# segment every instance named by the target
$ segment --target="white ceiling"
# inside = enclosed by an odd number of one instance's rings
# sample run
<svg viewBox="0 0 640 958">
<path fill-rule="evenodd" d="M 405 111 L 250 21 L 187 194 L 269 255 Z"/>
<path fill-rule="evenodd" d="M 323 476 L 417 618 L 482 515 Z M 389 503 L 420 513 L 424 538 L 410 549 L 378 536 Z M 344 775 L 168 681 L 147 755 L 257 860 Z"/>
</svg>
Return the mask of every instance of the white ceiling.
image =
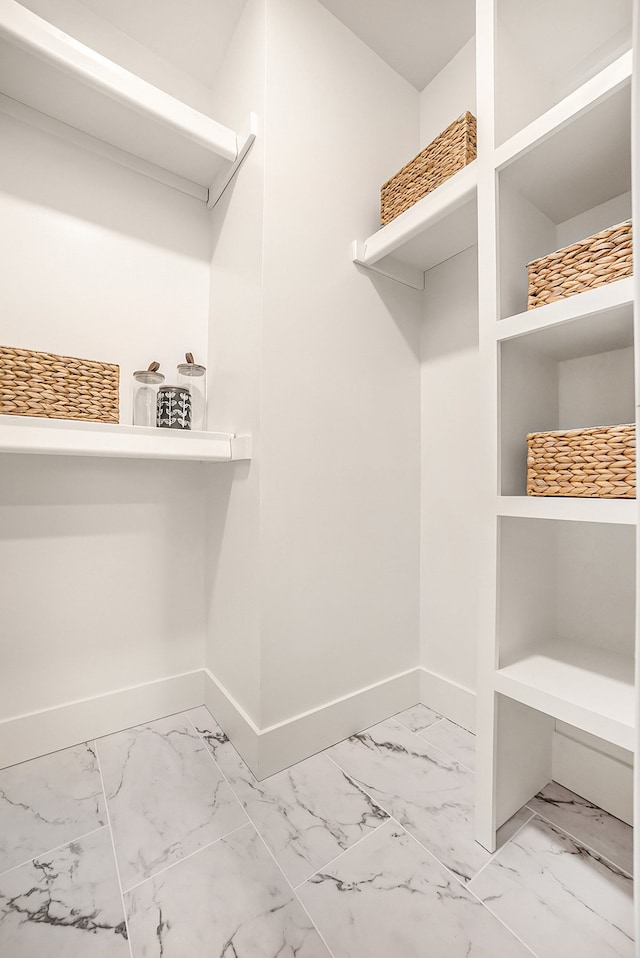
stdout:
<svg viewBox="0 0 640 958">
<path fill-rule="evenodd" d="M 322 4 L 396 71 L 420 92 L 475 33 L 475 0 L 319 0 Z"/>
<path fill-rule="evenodd" d="M 422 90 L 474 33 L 475 0 L 319 0 L 324 6 L 394 69 L 418 90 Z M 207 86 L 211 86 L 247 0 L 78 0 L 82 5 L 162 58 Z M 47 0 L 22 0 L 43 15 L 42 8 L 47 6 Z"/>
</svg>

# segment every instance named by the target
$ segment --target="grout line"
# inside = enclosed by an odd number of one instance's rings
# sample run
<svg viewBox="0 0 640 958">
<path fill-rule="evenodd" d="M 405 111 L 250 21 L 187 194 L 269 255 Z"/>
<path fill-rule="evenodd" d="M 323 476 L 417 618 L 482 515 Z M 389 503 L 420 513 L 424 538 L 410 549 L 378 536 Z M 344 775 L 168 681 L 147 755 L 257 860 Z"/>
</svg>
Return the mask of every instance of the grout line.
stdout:
<svg viewBox="0 0 640 958">
<path fill-rule="evenodd" d="M 340 772 L 344 776 L 366 795 L 373 805 L 382 810 L 387 815 L 391 818 L 391 813 L 383 806 L 379 800 L 375 799 L 359 781 L 352 775 L 340 766 L 339 764 L 328 752 L 325 752 L 327 758 Z M 376 826 L 374 831 L 380 826 Z"/>
<path fill-rule="evenodd" d="M 435 727 L 445 721 L 444 717 L 440 717 L 434 722 L 426 726 L 422 729 L 418 730 L 413 729 L 401 722 L 393 716 L 392 720 L 402 727 L 413 733 L 419 735 L 423 732 Z"/>
<path fill-rule="evenodd" d="M 0 878 L 5 876 L 15 870 L 52 854 L 55 852 L 64 848 L 71 844 L 79 842 L 91 835 L 96 833 L 104 828 L 108 827 L 106 822 L 101 825 L 85 833 L 78 837 L 74 837 L 56 846 L 35 855 L 31 858 L 23 861 L 0 873 Z"/>
<path fill-rule="evenodd" d="M 169 870 L 179 865 L 203 851 L 210 848 L 251 824 L 248 821 L 233 829 L 224 835 L 213 841 L 201 846 L 190 853 L 166 866 L 160 870 L 136 883 L 124 890 L 124 894 L 128 894 L 142 885 L 157 878 L 165 873 Z"/>
<path fill-rule="evenodd" d="M 392 820 L 414 843 L 418 844 L 422 851 L 426 851 L 429 856 L 458 882 L 465 891 L 475 899 L 481 907 L 486 909 L 496 921 L 498 921 L 526 950 L 530 954 L 537 958 L 533 951 L 508 925 L 485 904 L 469 887 L 470 882 L 465 882 L 461 880 L 459 876 L 452 872 L 428 849 L 394 818 Z"/>
<path fill-rule="evenodd" d="M 394 718 L 390 719 L 396 724 L 418 738 L 423 743 L 439 752 L 451 761 L 460 766 L 474 775 L 476 774 L 476 770 L 467 765 L 458 758 L 448 752 L 440 746 L 436 745 L 423 735 L 427 732 L 446 721 L 459 728 L 462 728 L 444 717 L 442 717 L 435 722 L 418 731 L 411 729 L 399 722 Z M 464 728 L 463 731 L 469 731 Z"/>
<path fill-rule="evenodd" d="M 98 752 L 97 741 L 93 739 L 93 748 L 95 755 L 104 798 L 107 823 L 113 854 L 116 873 L 120 894 L 130 956 L 133 958 L 132 944 L 129 929 L 127 913 L 124 901 L 124 897 L 114 838 L 111 824 L 111 820 L 102 770 Z"/>
<path fill-rule="evenodd" d="M 222 776 L 246 815 L 251 825 L 273 861 L 280 875 L 282 876 L 292 892 L 293 899 L 303 911 L 311 924 L 311 926 L 316 932 L 328 951 L 330 958 L 335 958 L 333 951 L 330 948 L 324 937 L 296 893 L 296 890 L 288 878 L 261 834 L 255 823 L 242 803 L 235 794 L 231 785 L 220 765 L 216 762 L 215 757 L 203 737 L 199 732 L 187 713 L 184 713 L 203 743 L 211 759 Z M 212 717 L 216 722 L 215 717 Z"/>
<path fill-rule="evenodd" d="M 547 824 L 568 837 L 572 841 L 583 847 L 630 879 L 634 880 L 632 873 L 627 871 L 626 869 L 609 857 L 569 831 L 541 813 L 537 810 L 533 811 L 528 804 L 525 807 L 532 812 L 532 817 L 537 817 Z"/>
<path fill-rule="evenodd" d="M 532 820 L 536 814 L 532 812 L 530 816 L 526 819 L 506 841 L 492 853 L 490 858 L 469 881 L 469 884 L 476 879 L 487 866 L 493 863 L 496 858 L 520 833 Z M 522 806 L 527 808 L 528 811 L 532 811 L 526 806 Z"/>
<path fill-rule="evenodd" d="M 313 878 L 338 861 L 346 854 L 368 839 L 377 834 L 379 828 L 391 821 L 391 815 L 383 821 L 382 821 L 374 828 L 369 831 L 346 849 L 344 849 L 332 859 L 323 865 L 297 885 L 292 887 L 296 890 L 308 882 Z"/>
</svg>

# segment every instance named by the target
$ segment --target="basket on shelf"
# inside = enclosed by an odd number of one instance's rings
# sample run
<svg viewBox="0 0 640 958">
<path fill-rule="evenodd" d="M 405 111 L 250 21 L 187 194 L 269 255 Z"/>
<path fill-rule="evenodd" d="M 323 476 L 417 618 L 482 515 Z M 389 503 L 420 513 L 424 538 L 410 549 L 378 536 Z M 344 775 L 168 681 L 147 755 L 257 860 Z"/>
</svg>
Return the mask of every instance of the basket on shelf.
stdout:
<svg viewBox="0 0 640 958">
<path fill-rule="evenodd" d="M 119 369 L 118 365 L 35 351 L 0 346 L 0 414 L 115 423 L 119 422 Z"/>
<path fill-rule="evenodd" d="M 635 498 L 635 424 L 624 424 L 558 431 L 537 432 L 527 435 L 528 452 L 527 463 L 527 495 L 611 498 Z"/>
<path fill-rule="evenodd" d="M 476 158 L 477 153 L 476 138 L 476 119 L 470 112 L 466 112 L 452 123 L 412 160 L 408 163 L 384 184 L 381 189 L 381 224 L 385 225 L 436 188 Z"/>
<path fill-rule="evenodd" d="M 532 309 L 624 278 L 632 275 L 632 224 L 630 220 L 604 230 L 586 239 L 528 263 L 528 309 Z"/>
</svg>

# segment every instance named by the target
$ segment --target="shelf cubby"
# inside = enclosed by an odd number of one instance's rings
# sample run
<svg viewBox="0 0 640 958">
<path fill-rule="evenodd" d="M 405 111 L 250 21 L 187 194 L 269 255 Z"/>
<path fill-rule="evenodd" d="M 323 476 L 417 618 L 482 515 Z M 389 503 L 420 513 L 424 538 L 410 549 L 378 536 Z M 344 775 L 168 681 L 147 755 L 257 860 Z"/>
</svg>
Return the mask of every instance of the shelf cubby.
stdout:
<svg viewBox="0 0 640 958">
<path fill-rule="evenodd" d="M 501 582 L 498 610 L 498 667 L 494 677 L 495 690 L 521 703 L 627 749 L 632 747 L 635 723 L 634 706 L 635 530 L 628 525 L 510 518 L 499 519 Z"/>
<path fill-rule="evenodd" d="M 567 122 L 519 152 L 512 159 L 504 158 L 498 172 L 499 207 L 498 244 L 500 279 L 500 319 L 526 311 L 528 287 L 527 263 L 631 217 L 630 76 L 606 96 L 599 99 Z"/>
<path fill-rule="evenodd" d="M 500 421 L 500 492 L 503 497 L 524 497 L 526 493 L 526 433 L 635 422 L 633 334 L 632 304 L 619 301 L 609 308 L 557 324 L 543 324 L 537 329 L 499 342 L 501 412 Z M 570 298 L 577 302 L 584 297 L 592 300 L 593 292 Z M 558 302 L 531 312 L 552 311 Z"/>
<path fill-rule="evenodd" d="M 496 58 L 496 145 L 501 144 L 582 86 L 631 48 L 632 0 L 610 0 L 605 4 L 595 0 L 585 0 L 579 5 L 547 0 L 534 4 L 521 0 L 497 0 Z"/>
</svg>

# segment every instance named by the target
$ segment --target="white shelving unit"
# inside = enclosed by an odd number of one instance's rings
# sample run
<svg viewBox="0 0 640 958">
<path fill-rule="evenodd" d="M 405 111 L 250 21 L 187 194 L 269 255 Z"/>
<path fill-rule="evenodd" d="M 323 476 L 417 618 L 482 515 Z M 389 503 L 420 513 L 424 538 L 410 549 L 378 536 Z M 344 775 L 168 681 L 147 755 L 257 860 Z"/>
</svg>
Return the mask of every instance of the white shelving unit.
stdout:
<svg viewBox="0 0 640 958">
<path fill-rule="evenodd" d="M 251 458 L 251 439 L 247 436 L 235 436 L 231 434 L 166 430 L 123 425 L 9 416 L 0 416 L 0 453 L 83 456 L 117 458 L 214 462 L 224 462 Z"/>
<path fill-rule="evenodd" d="M 637 280 L 627 279 L 527 312 L 527 262 L 632 216 L 631 101 L 632 97 L 631 4 L 614 3 L 607 25 L 594 4 L 594 20 L 573 31 L 569 5 L 553 5 L 553 40 L 543 63 L 528 27 L 532 18 L 522 0 L 478 0 L 477 69 L 478 111 L 478 228 L 480 345 L 488 402 L 486 410 L 493 464 L 486 486 L 488 509 L 485 518 L 486 569 L 482 583 L 478 681 L 476 837 L 481 844 L 493 851 L 498 828 L 551 778 L 556 720 L 632 754 L 637 745 L 638 691 L 635 676 L 637 654 L 635 542 L 638 524 L 637 500 L 566 499 L 526 497 L 526 432 L 636 421 L 637 389 L 634 308 Z"/>
<path fill-rule="evenodd" d="M 211 208 L 237 170 L 255 138 L 256 117 L 249 118 L 246 130 L 239 134 L 178 100 L 64 33 L 14 0 L 0 0 L 0 110 L 53 133 L 201 199 Z"/>
<path fill-rule="evenodd" d="M 475 244 L 477 240 L 477 214 L 476 205 L 477 183 L 477 165 L 475 161 L 454 175 L 451 179 L 362 242 L 354 241 L 353 260 L 356 264 L 376 271 L 414 288 L 423 289 L 425 271 Z"/>
</svg>

